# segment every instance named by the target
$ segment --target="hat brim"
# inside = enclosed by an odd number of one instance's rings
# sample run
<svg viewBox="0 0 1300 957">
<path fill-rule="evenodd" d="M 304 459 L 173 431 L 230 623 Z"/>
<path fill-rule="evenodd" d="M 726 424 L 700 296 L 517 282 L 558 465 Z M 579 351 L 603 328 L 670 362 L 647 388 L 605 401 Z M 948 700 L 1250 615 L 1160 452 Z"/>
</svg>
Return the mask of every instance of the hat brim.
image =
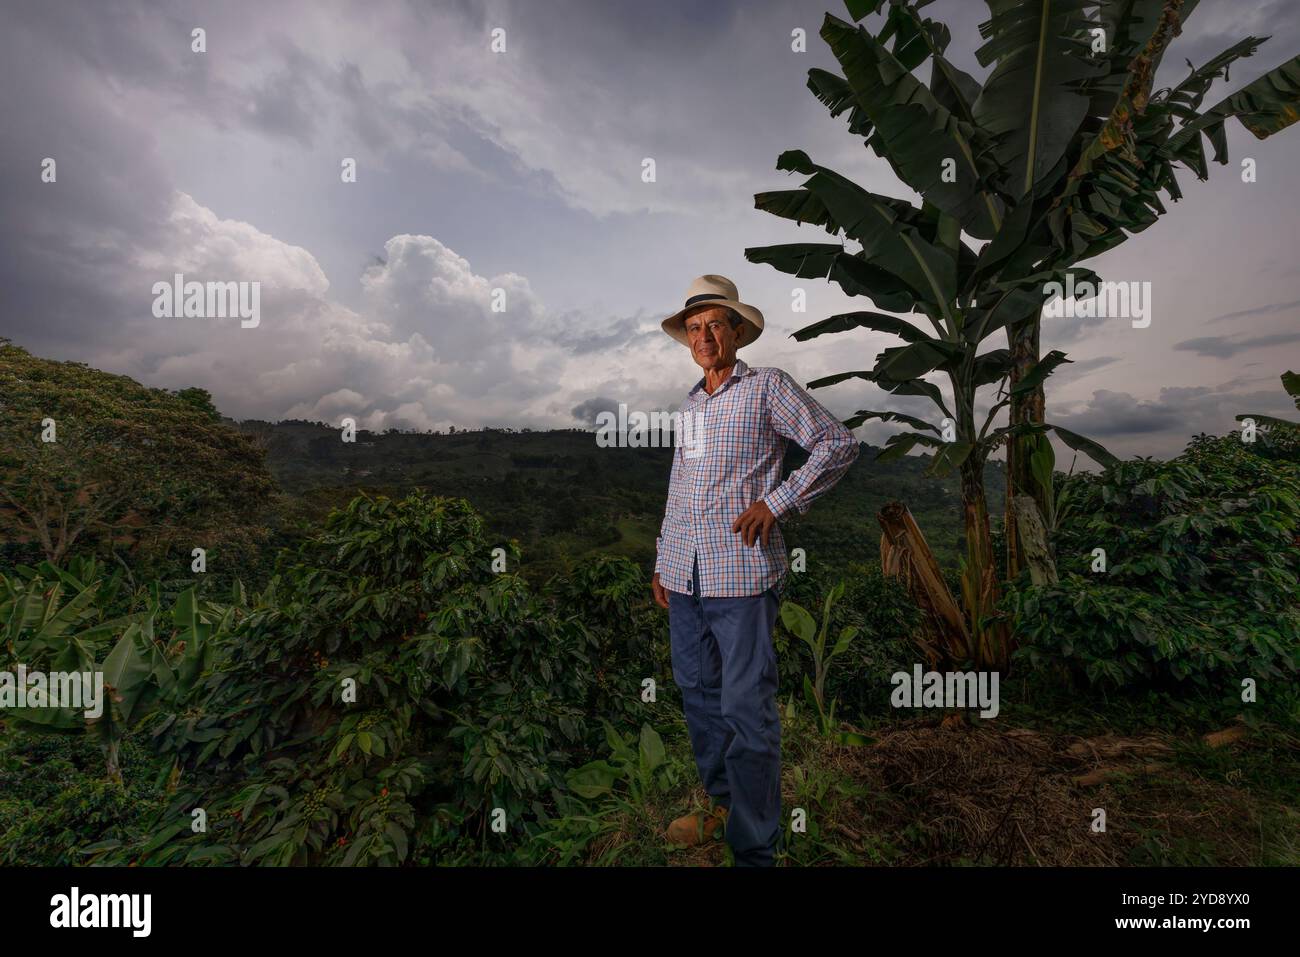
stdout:
<svg viewBox="0 0 1300 957">
<path fill-rule="evenodd" d="M 743 318 L 737 338 L 737 349 L 757 339 L 763 331 L 764 317 L 760 310 L 750 305 L 735 300 L 717 299 L 697 303 L 685 308 L 670 316 L 661 323 L 662 329 L 670 336 L 684 345 L 690 345 L 684 324 L 687 316 L 703 309 L 720 306 L 730 308 Z"/>
</svg>

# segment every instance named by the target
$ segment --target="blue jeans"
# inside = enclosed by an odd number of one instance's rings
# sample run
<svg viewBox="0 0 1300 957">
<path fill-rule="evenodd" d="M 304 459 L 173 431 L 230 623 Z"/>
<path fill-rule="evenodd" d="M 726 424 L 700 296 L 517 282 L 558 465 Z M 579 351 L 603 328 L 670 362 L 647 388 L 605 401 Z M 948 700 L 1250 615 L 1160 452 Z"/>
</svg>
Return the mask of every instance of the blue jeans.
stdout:
<svg viewBox="0 0 1300 957">
<path fill-rule="evenodd" d="M 716 804 L 729 809 L 725 832 L 736 866 L 771 866 L 781 835 L 780 754 L 781 729 L 776 701 L 778 674 L 772 635 L 780 602 L 775 586 L 759 595 L 729 598 L 699 596 L 699 566 L 696 558 L 690 595 L 669 591 L 670 638 L 673 678 L 682 693 L 685 716 L 695 760 L 704 788 Z"/>
</svg>

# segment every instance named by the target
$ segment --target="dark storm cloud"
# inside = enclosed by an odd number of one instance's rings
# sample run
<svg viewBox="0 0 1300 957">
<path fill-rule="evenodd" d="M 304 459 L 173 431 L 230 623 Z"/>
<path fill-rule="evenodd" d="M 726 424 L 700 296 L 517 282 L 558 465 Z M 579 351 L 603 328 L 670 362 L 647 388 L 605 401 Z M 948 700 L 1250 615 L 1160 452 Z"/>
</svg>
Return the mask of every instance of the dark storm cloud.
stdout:
<svg viewBox="0 0 1300 957">
<path fill-rule="evenodd" d="M 155 153 L 148 117 L 132 114 L 94 74 L 76 67 L 79 57 L 93 62 L 108 57 L 104 46 L 124 30 L 120 23 L 108 22 L 102 35 L 71 15 L 68 4 L 49 4 L 30 17 L 9 15 L 0 36 L 0 86 L 10 93 L 0 101 L 0 220 L 0 286 L 5 292 L 0 309 L 0 331 L 23 344 L 74 355 L 89 341 L 110 340 L 125 313 L 130 290 L 123 289 L 120 268 L 135 247 L 155 245 L 168 207 L 170 175 Z M 81 43 L 81 49 L 51 56 L 50 25 L 43 18 L 59 22 L 71 44 Z M 57 182 L 41 182 L 41 163 L 48 156 L 56 161 Z M 138 51 L 145 64 L 156 59 L 147 49 Z"/>
<path fill-rule="evenodd" d="M 1175 344 L 1174 349 L 1193 352 L 1201 356 L 1219 359 L 1229 359 L 1240 353 L 1254 349 L 1300 343 L 1300 332 L 1293 332 L 1251 337 L 1200 337 L 1183 341 Z"/>
<path fill-rule="evenodd" d="M 1236 320 L 1246 318 L 1251 318 L 1283 312 L 1300 308 L 1300 300 L 1282 302 L 1229 313 L 1215 317 L 1211 321 L 1215 322 Z"/>
<path fill-rule="evenodd" d="M 1088 436 L 1117 436 L 1142 435 L 1172 429 L 1185 415 L 1186 409 L 1161 401 L 1152 402 L 1139 399 L 1128 393 L 1099 390 L 1093 394 L 1092 399 L 1081 412 L 1057 416 L 1059 425 Z"/>
<path fill-rule="evenodd" d="M 595 427 L 600 413 L 611 412 L 617 415 L 619 401 L 605 396 L 600 396 L 585 400 L 570 410 L 574 419 L 587 426 Z"/>
<path fill-rule="evenodd" d="M 1178 453 L 1191 436 L 1202 431 L 1222 435 L 1237 427 L 1234 417 L 1239 414 L 1254 413 L 1287 417 L 1288 411 L 1295 411 L 1280 384 L 1276 388 L 1198 387 L 1161 389 L 1156 400 L 1149 401 L 1125 392 L 1098 389 L 1087 402 L 1076 408 L 1048 414 L 1053 422 L 1073 431 L 1105 442 L 1110 450 L 1120 456 L 1147 455 L 1166 456 Z"/>
</svg>

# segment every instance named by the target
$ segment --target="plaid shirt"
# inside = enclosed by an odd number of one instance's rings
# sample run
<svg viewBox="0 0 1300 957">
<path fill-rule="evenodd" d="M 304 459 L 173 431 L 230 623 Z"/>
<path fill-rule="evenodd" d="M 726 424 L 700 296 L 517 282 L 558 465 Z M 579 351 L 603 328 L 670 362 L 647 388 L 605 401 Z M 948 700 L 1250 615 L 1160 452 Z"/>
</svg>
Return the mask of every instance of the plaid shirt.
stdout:
<svg viewBox="0 0 1300 957">
<path fill-rule="evenodd" d="M 772 527 L 766 548 L 759 537 L 753 546 L 746 546 L 741 534 L 730 529 L 737 517 L 761 498 L 779 521 L 794 511 L 804 515 L 813 501 L 831 489 L 856 459 L 861 448 L 851 432 L 781 369 L 750 366 L 738 359 L 729 378 L 711 395 L 705 391 L 703 378 L 692 388 L 680 410 L 684 427 L 678 431 L 665 515 L 657 542 L 656 570 L 665 589 L 690 594 L 694 559 L 699 556 L 700 594 L 707 597 L 734 597 L 760 594 L 774 585 L 782 591 L 789 564 L 779 524 Z M 782 462 L 788 438 L 811 452 L 807 462 L 781 482 Z"/>
</svg>

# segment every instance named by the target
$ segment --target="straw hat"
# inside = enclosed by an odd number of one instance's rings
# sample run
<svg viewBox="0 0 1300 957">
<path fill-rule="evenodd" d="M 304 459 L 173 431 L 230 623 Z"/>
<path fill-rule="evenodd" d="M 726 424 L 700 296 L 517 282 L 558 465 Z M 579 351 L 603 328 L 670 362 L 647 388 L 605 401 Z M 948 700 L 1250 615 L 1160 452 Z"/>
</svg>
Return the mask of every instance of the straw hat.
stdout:
<svg viewBox="0 0 1300 957">
<path fill-rule="evenodd" d="M 689 341 L 685 328 L 685 318 L 689 313 L 708 306 L 725 306 L 735 311 L 743 320 L 737 331 L 737 348 L 750 343 L 759 337 L 764 327 L 764 316 L 757 308 L 739 301 L 737 287 L 732 281 L 721 275 L 707 274 L 693 280 L 686 293 L 684 307 L 662 322 L 663 331 L 678 341 L 689 346 Z"/>
</svg>

